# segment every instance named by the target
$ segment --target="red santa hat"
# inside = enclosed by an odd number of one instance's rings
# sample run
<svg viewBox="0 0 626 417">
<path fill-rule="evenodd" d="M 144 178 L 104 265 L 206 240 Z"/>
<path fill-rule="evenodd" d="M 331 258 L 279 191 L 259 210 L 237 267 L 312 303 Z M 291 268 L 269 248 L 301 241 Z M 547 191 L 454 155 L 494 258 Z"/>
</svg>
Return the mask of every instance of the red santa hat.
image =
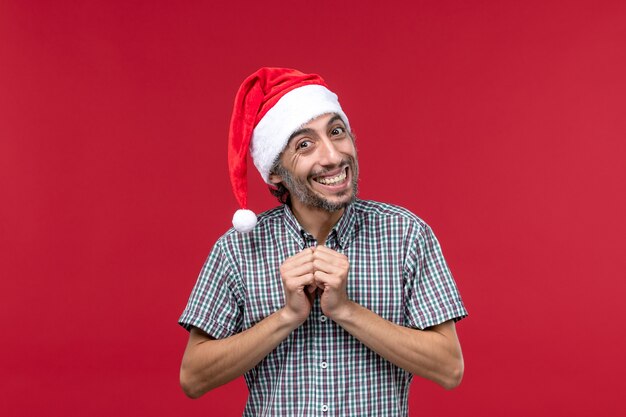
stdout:
<svg viewBox="0 0 626 417">
<path fill-rule="evenodd" d="M 283 68 L 261 68 L 244 80 L 237 93 L 230 124 L 228 150 L 228 165 L 233 192 L 241 208 L 234 214 L 233 225 L 237 231 L 246 233 L 252 230 L 256 224 L 256 215 L 247 208 L 247 155 L 249 151 L 254 163 L 264 181 L 269 184 L 269 177 L 272 166 L 285 147 L 291 134 L 313 119 L 324 114 L 333 113 L 339 114 L 349 129 L 348 120 L 341 108 L 336 94 L 330 91 L 321 77 L 316 74 L 305 74 L 296 70 Z"/>
</svg>

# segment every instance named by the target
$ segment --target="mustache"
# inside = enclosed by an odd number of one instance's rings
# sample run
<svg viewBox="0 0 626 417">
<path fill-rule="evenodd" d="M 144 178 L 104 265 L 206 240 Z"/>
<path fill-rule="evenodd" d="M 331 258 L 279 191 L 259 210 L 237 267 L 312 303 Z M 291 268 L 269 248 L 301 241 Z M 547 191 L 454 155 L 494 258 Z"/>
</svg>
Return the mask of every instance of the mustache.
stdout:
<svg viewBox="0 0 626 417">
<path fill-rule="evenodd" d="M 338 168 L 344 169 L 348 167 L 355 171 L 355 158 L 349 157 L 344 159 L 339 163 L 334 166 L 321 169 L 310 174 L 311 178 L 324 175 Z"/>
</svg>

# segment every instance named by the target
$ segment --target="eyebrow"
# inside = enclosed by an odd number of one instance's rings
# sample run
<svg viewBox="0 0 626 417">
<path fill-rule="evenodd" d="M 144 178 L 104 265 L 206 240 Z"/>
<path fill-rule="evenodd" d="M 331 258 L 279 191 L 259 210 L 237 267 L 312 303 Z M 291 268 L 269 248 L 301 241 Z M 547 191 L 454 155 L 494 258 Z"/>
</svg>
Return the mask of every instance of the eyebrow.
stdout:
<svg viewBox="0 0 626 417">
<path fill-rule="evenodd" d="M 335 116 L 334 116 L 328 121 L 327 126 L 328 126 L 337 121 L 338 120 L 345 124 L 345 123 L 342 118 L 339 114 L 335 114 Z"/>
<path fill-rule="evenodd" d="M 313 129 L 307 128 L 304 128 L 297 130 L 291 134 L 288 140 L 287 144 L 289 144 L 292 140 L 294 138 L 299 135 L 304 134 L 310 134 L 314 132 Z"/>
<path fill-rule="evenodd" d="M 294 138 L 299 135 L 304 134 L 309 134 L 314 133 L 314 130 L 309 128 L 303 128 L 297 130 L 291 134 L 288 140 L 287 144 L 289 144 L 293 138 Z M 335 115 L 328 121 L 327 126 L 327 127 L 338 120 L 342 121 L 345 125 L 345 123 L 340 115 L 335 113 Z"/>
</svg>

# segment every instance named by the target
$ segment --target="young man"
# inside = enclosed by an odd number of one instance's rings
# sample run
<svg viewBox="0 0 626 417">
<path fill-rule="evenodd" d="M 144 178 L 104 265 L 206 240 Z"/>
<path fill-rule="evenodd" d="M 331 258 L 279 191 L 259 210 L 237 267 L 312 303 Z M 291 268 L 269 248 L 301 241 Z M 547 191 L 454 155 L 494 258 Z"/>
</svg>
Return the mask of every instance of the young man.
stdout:
<svg viewBox="0 0 626 417">
<path fill-rule="evenodd" d="M 282 68 L 262 68 L 244 81 L 237 95 L 229 135 L 229 164 L 234 192 L 242 208 L 246 207 L 246 156 L 249 149 L 259 173 L 284 204 L 257 217 L 250 210 L 239 210 L 233 219 L 234 227 L 218 240 L 205 264 L 179 323 L 191 331 L 181 368 L 181 384 L 186 395 L 195 398 L 244 374 L 250 393 L 244 416 L 294 416 L 299 415 L 346 416 L 408 416 L 408 390 L 413 374 L 427 378 L 449 389 L 459 385 L 463 374 L 463 359 L 454 323 L 467 314 L 431 228 L 409 211 L 392 205 L 357 199 L 358 159 L 349 122 L 338 101 L 319 76 Z"/>
</svg>

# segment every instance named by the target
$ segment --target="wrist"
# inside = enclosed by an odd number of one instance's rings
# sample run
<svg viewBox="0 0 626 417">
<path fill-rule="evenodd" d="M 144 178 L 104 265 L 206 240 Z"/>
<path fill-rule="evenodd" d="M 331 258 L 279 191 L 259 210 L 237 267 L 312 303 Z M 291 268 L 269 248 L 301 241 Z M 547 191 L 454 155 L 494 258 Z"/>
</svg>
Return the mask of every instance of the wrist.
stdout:
<svg viewBox="0 0 626 417">
<path fill-rule="evenodd" d="M 276 313 L 281 325 L 292 330 L 296 329 L 298 327 L 305 321 L 306 321 L 306 317 L 302 318 L 296 313 L 292 311 L 285 306 L 278 310 Z"/>
<path fill-rule="evenodd" d="M 331 319 L 338 324 L 341 325 L 350 321 L 353 315 L 355 310 L 359 305 L 349 299 L 339 308 L 335 309 L 332 313 L 327 315 Z"/>
</svg>

